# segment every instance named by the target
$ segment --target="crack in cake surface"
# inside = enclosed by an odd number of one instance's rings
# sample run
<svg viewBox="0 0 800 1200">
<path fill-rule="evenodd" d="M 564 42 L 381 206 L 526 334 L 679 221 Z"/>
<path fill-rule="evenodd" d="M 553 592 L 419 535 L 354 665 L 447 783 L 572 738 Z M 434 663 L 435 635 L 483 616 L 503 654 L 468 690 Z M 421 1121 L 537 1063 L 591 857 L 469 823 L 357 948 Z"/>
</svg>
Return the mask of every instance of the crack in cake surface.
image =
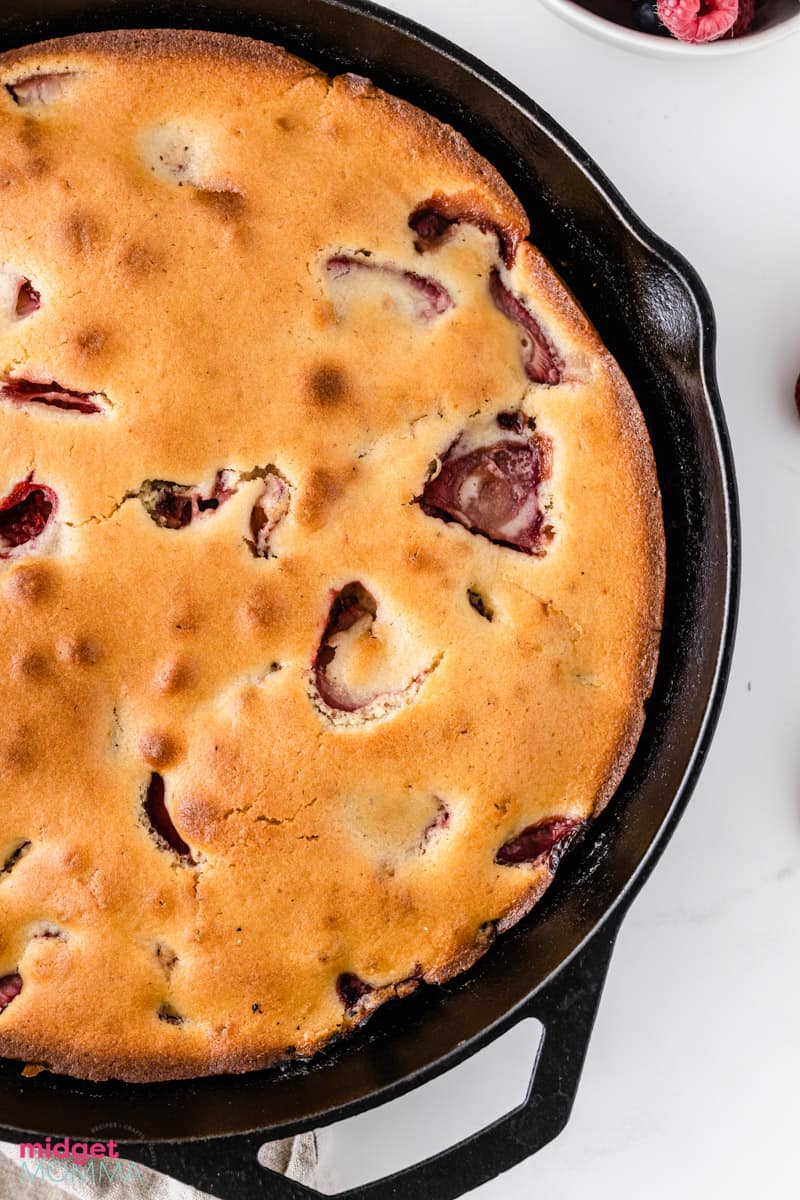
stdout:
<svg viewBox="0 0 800 1200">
<path fill-rule="evenodd" d="M 250 536 L 243 539 L 255 557 L 268 558 L 276 554 L 269 539 L 289 512 L 292 488 L 285 475 L 272 464 L 243 471 L 227 468 L 219 469 L 207 487 L 158 479 L 146 479 L 135 489 L 128 492 L 107 511 L 98 515 L 92 515 L 78 522 L 65 522 L 73 528 L 102 524 L 113 519 L 126 503 L 139 501 L 153 522 L 161 528 L 173 531 L 183 530 L 198 520 L 215 513 L 238 492 L 241 485 L 260 480 L 264 485 L 254 499 L 248 525 Z"/>
</svg>

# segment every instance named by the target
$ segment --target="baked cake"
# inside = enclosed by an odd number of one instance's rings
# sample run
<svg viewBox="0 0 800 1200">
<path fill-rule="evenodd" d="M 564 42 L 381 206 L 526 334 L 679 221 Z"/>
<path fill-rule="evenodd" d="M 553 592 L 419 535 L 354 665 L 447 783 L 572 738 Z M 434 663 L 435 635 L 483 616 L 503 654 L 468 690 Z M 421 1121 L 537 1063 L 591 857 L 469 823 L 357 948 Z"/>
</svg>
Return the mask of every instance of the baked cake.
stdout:
<svg viewBox="0 0 800 1200">
<path fill-rule="evenodd" d="M 612 795 L 637 742 L 656 657 L 665 573 L 660 496 L 645 424 L 627 382 L 572 297 L 530 242 L 527 217 L 502 178 L 452 129 L 353 74 L 334 78 L 271 45 L 215 34 L 150 31 L 77 36 L 0 56 L 0 569 L 2 678 L 0 840 L 0 1053 L 82 1077 L 145 1081 L 251 1069 L 313 1053 L 386 1001 L 464 971 L 543 894 L 566 847 Z"/>
</svg>

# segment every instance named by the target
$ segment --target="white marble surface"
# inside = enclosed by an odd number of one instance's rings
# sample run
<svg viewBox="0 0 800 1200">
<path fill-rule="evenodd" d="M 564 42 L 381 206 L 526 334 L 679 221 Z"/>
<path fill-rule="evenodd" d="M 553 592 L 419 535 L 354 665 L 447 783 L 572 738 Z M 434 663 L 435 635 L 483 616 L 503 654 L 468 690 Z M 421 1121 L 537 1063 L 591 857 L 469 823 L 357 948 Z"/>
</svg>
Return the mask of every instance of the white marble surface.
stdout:
<svg viewBox="0 0 800 1200">
<path fill-rule="evenodd" d="M 800 359 L 800 36 L 758 53 L 719 61 L 658 61 L 615 49 L 563 24 L 533 0 L 392 0 L 395 7 L 475 53 L 541 103 L 593 155 L 647 223 L 682 251 L 698 269 L 712 295 L 719 322 L 719 376 L 738 465 L 744 529 L 744 576 L 738 645 L 722 720 L 699 786 L 673 840 L 622 928 L 572 1119 L 564 1134 L 536 1157 L 472 1194 L 481 1200 L 576 1200 L 658 1200 L 795 1196 L 800 1040 L 800 751 L 797 696 L 800 659 L 800 422 L 791 397 Z M 473 1075 L 441 1080 L 432 1095 L 421 1089 L 404 1112 L 377 1111 L 321 1137 L 321 1161 L 330 1181 L 344 1183 L 431 1151 L 427 1132 L 467 1108 L 479 1122 L 519 1102 L 529 1047 L 525 1031 L 491 1051 Z"/>
</svg>

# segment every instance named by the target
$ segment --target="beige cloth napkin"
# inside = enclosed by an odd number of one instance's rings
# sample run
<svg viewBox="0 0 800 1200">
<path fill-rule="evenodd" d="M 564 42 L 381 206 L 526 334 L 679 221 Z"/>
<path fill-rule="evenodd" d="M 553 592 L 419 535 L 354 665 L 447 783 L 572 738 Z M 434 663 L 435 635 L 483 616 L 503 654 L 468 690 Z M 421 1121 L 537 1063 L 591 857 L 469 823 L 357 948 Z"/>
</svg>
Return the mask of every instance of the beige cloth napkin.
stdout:
<svg viewBox="0 0 800 1200">
<path fill-rule="evenodd" d="M 39 1179 L 20 1169 L 19 1146 L 0 1141 L 0 1200 L 213 1200 L 207 1195 L 143 1166 L 124 1182 L 97 1178 L 85 1182 L 76 1176 L 60 1184 Z M 313 1187 L 317 1178 L 318 1158 L 316 1134 L 312 1132 L 263 1145 L 258 1154 L 262 1165 Z M 265 1195 L 270 1194 L 265 1186 Z M 239 1200 L 233 1196 L 228 1200 Z"/>
</svg>

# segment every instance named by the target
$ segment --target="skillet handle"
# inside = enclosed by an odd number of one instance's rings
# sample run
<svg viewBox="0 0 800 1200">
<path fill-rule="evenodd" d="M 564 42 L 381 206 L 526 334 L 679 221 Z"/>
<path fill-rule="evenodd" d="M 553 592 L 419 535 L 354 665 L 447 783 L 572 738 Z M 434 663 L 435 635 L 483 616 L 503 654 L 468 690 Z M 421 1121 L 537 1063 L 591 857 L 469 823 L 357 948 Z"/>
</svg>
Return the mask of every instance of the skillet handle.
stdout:
<svg viewBox="0 0 800 1200">
<path fill-rule="evenodd" d="M 520 1107 L 461 1143 L 394 1175 L 337 1194 L 340 1200 L 407 1200 L 421 1196 L 428 1200 L 454 1200 L 526 1159 L 555 1138 L 565 1126 L 571 1112 L 617 932 L 618 920 L 612 916 L 577 956 L 551 980 L 519 1016 L 538 1018 L 544 1028 L 526 1099 Z M 308 1200 L 321 1194 L 295 1181 L 262 1168 L 256 1158 L 264 1136 L 256 1133 L 213 1141 L 159 1144 L 156 1148 L 157 1168 L 223 1200 Z M 142 1148 L 122 1146 L 124 1156 L 139 1157 Z"/>
</svg>

